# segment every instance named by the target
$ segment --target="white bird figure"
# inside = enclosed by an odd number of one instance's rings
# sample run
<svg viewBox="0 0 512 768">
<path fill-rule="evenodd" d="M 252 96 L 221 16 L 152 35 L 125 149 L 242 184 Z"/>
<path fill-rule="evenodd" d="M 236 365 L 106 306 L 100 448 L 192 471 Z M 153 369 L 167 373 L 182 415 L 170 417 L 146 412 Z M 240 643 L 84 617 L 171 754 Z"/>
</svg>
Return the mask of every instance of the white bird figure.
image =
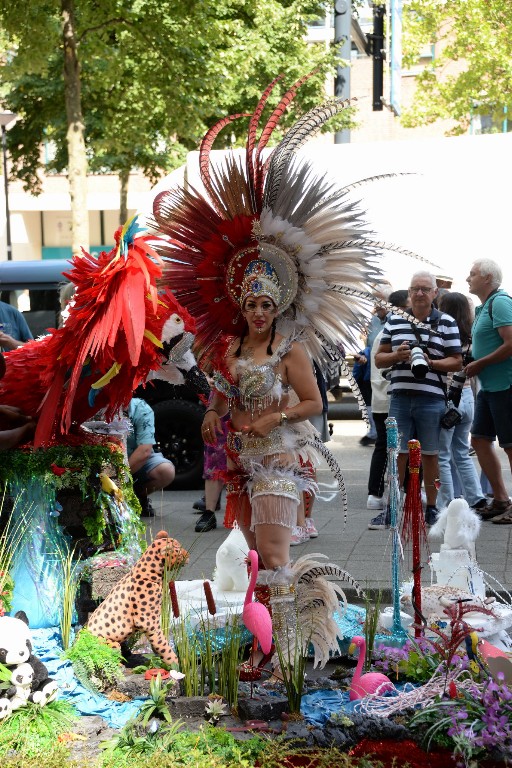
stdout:
<svg viewBox="0 0 512 768">
<path fill-rule="evenodd" d="M 481 520 L 476 511 L 470 507 L 465 499 L 458 498 L 451 501 L 447 507 L 441 511 L 437 521 L 430 530 L 429 537 L 435 539 L 443 538 L 442 550 L 466 550 L 472 559 L 476 561 L 475 543 L 481 527 Z"/>
<path fill-rule="evenodd" d="M 242 532 L 238 526 L 235 526 L 216 552 L 216 568 L 213 581 L 217 589 L 221 591 L 235 591 L 246 592 L 249 585 L 246 560 L 248 552 L 248 547 Z"/>
</svg>

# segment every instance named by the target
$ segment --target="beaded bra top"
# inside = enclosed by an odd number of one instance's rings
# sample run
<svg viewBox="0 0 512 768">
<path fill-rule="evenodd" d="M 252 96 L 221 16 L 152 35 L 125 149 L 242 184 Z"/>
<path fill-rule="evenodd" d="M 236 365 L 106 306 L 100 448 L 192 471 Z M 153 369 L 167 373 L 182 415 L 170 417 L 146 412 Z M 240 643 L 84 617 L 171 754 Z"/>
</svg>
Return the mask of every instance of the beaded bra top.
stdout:
<svg viewBox="0 0 512 768">
<path fill-rule="evenodd" d="M 225 364 L 222 371 L 216 370 L 212 376 L 214 387 L 227 398 L 230 409 L 235 405 L 240 410 L 246 410 L 252 413 L 260 413 L 275 401 L 280 401 L 282 396 L 288 392 L 288 385 L 283 385 L 281 375 L 278 369 L 281 360 L 290 350 L 293 340 L 289 338 L 283 338 L 272 355 L 267 362 L 255 365 L 252 356 L 239 359 L 236 364 L 237 384 L 228 368 Z"/>
</svg>

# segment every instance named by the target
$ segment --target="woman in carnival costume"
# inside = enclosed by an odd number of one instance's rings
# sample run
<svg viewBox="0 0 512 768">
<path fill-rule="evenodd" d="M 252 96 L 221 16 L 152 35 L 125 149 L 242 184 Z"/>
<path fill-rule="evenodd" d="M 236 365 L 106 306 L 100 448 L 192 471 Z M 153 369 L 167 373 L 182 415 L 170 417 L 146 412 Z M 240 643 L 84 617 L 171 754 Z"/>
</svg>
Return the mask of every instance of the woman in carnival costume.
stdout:
<svg viewBox="0 0 512 768">
<path fill-rule="evenodd" d="M 296 523 L 298 505 L 303 491 L 313 490 L 314 482 L 302 464 L 316 459 L 316 451 L 306 443 L 317 432 L 306 419 L 322 411 L 321 399 L 308 355 L 300 343 L 276 331 L 276 319 L 283 310 L 282 291 L 271 265 L 259 258 L 248 265 L 241 287 L 239 302 L 246 325 L 242 336 L 230 342 L 213 379 L 217 392 L 203 421 L 203 439 L 208 443 L 214 443 L 221 431 L 220 417 L 229 411 L 231 419 L 227 442 L 228 470 L 226 525 L 231 526 L 236 519 L 243 532 L 250 548 L 257 549 L 266 568 L 274 570 L 288 563 L 291 531 Z"/>
<path fill-rule="evenodd" d="M 267 87 L 250 119 L 245 156 L 227 153 L 222 163 L 214 166 L 209 152 L 218 133 L 240 114 L 224 118 L 207 133 L 200 147 L 200 172 L 206 195 L 187 186 L 160 193 L 153 204 L 156 226 L 167 242 L 156 249 L 174 261 L 165 272 L 166 283 L 197 320 L 197 341 L 203 352 L 203 362 L 215 369 L 213 380 L 217 391 L 203 421 L 203 439 L 212 445 L 221 431 L 220 418 L 229 411 L 231 416 L 227 447 L 228 456 L 226 525 L 240 524 L 249 546 L 258 550 L 262 567 L 257 581 L 269 587 L 274 629 L 284 653 L 294 659 L 297 621 L 315 647 L 315 660 L 323 665 L 337 646 L 337 626 L 332 619 L 341 591 L 321 577 L 325 574 L 353 581 L 343 569 L 305 557 L 290 566 L 290 538 L 301 494 L 316 490 L 310 469 L 323 454 L 342 489 L 345 517 L 347 508 L 342 475 L 337 464 L 307 419 L 321 412 L 322 404 L 313 371 L 313 359 L 322 367 L 326 346 L 332 354 L 340 344 L 356 344 L 366 322 L 360 301 L 368 307 L 374 301 L 371 285 L 382 278 L 375 256 L 384 249 L 401 250 L 374 240 L 361 219 L 362 212 L 349 198 L 350 186 L 343 189 L 319 175 L 305 158 L 298 159 L 296 152 L 327 120 L 348 105 L 338 99 L 315 108 L 299 119 L 268 157 L 262 155 L 276 124 L 305 78 L 294 85 L 279 102 L 257 139 L 258 125 L 271 92 L 281 77 Z M 310 611 L 313 596 L 317 598 L 314 612 Z M 310 621 L 306 631 L 301 620 Z"/>
</svg>

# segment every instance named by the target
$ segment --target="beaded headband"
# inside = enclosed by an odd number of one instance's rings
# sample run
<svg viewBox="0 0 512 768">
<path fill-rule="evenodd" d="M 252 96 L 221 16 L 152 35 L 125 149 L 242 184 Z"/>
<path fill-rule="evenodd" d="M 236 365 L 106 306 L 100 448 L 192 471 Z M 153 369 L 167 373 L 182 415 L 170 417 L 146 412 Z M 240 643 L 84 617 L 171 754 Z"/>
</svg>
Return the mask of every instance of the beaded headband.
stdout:
<svg viewBox="0 0 512 768">
<path fill-rule="evenodd" d="M 279 310 L 281 302 L 281 292 L 278 277 L 276 271 L 268 261 L 262 260 L 253 260 L 248 265 L 245 271 L 240 291 L 239 305 L 242 309 L 245 302 L 248 297 L 256 297 L 267 296 L 272 300 Z"/>
</svg>

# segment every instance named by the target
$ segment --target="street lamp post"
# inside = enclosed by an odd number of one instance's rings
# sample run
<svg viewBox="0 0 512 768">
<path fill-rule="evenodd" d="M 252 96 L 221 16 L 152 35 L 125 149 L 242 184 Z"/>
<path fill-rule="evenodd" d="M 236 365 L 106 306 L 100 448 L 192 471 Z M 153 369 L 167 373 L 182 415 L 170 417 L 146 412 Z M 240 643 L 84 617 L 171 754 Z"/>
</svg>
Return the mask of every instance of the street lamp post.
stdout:
<svg viewBox="0 0 512 768">
<path fill-rule="evenodd" d="M 12 245 L 10 223 L 10 213 L 9 206 L 8 183 L 7 160 L 7 140 L 6 138 L 7 128 L 16 121 L 17 115 L 12 112 L 0 112 L 0 120 L 2 143 L 3 165 L 5 204 L 6 233 L 7 255 L 7 260 L 12 260 Z"/>
<path fill-rule="evenodd" d="M 340 50 L 339 54 L 340 58 L 349 62 L 343 67 L 337 66 L 337 71 L 335 85 L 335 97 L 345 100 L 350 98 L 350 71 L 351 49 L 351 0 L 336 0 L 334 6 L 335 14 L 334 18 L 335 32 L 335 43 L 340 45 Z M 346 128 L 335 133 L 335 144 L 350 143 L 350 129 Z"/>
</svg>

